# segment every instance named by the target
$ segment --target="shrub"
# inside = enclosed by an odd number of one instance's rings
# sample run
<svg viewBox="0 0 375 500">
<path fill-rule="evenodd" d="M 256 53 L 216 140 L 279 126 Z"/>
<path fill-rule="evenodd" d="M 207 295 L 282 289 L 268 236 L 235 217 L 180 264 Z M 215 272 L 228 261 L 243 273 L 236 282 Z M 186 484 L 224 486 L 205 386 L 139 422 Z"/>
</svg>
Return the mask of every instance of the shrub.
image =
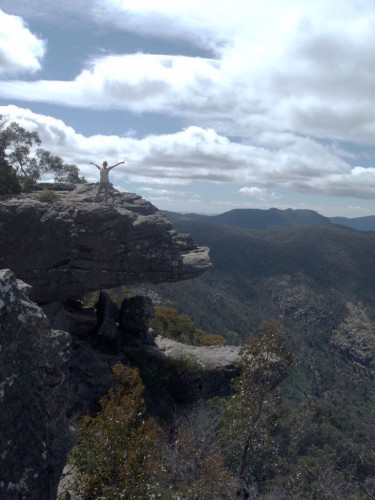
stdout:
<svg viewBox="0 0 375 500">
<path fill-rule="evenodd" d="M 187 315 L 179 314 L 178 311 L 172 308 L 167 308 L 161 307 L 156 309 L 154 317 L 151 322 L 151 326 L 158 334 L 185 344 L 196 345 L 202 345 L 206 346 L 213 345 L 225 345 L 225 339 L 221 336 L 208 333 L 196 326 Z"/>
<path fill-rule="evenodd" d="M 143 386 L 138 369 L 125 367 L 119 363 L 113 367 L 114 378 L 117 384 L 117 390 L 112 390 L 100 400 L 101 409 L 97 416 L 93 417 L 88 416 L 83 418 L 83 424 L 78 437 L 77 443 L 71 454 L 70 459 L 77 471 L 76 482 L 76 489 L 83 500 L 99 499 L 130 498 L 138 499 L 160 497 L 160 489 L 164 480 L 164 468 L 160 459 L 165 454 L 164 433 L 154 418 L 147 417 Z"/>
<path fill-rule="evenodd" d="M 225 338 L 220 335 L 210 334 L 204 334 L 200 339 L 200 345 L 203 346 L 222 346 L 226 344 Z"/>
<path fill-rule="evenodd" d="M 36 197 L 38 201 L 42 202 L 46 202 L 51 203 L 58 201 L 60 199 L 56 192 L 55 192 L 51 190 L 44 190 L 39 193 L 38 193 L 37 197 Z"/>
</svg>

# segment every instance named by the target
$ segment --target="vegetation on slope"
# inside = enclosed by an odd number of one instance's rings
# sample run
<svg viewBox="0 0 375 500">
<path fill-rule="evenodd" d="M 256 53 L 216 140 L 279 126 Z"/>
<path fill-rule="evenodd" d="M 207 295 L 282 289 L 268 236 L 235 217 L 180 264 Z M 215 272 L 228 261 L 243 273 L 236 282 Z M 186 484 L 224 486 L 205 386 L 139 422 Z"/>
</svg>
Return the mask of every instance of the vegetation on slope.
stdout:
<svg viewBox="0 0 375 500">
<path fill-rule="evenodd" d="M 136 369 L 117 366 L 114 371 L 117 388 L 101 400 L 101 410 L 97 416 L 84 418 L 78 441 L 71 458 L 77 472 L 76 483 L 83 500 L 121 498 L 148 499 L 152 498 L 198 500 L 249 498 L 253 499 L 300 498 L 337 499 L 350 498 L 360 500 L 373 497 L 375 490 L 375 472 L 373 440 L 360 446 L 338 429 L 325 407 L 309 398 L 292 405 L 285 396 L 285 385 L 297 360 L 287 345 L 286 338 L 277 322 L 270 321 L 262 324 L 259 336 L 250 338 L 244 343 L 240 374 L 233 382 L 233 394 L 228 397 L 174 408 L 168 419 L 156 420 L 147 406 L 148 396 Z"/>
<path fill-rule="evenodd" d="M 151 322 L 151 326 L 158 334 L 185 344 L 206 346 L 213 345 L 225 345 L 225 340 L 222 336 L 208 333 L 195 325 L 188 316 L 179 314 L 176 309 L 163 307 L 158 307 L 155 312 L 155 315 Z"/>
</svg>

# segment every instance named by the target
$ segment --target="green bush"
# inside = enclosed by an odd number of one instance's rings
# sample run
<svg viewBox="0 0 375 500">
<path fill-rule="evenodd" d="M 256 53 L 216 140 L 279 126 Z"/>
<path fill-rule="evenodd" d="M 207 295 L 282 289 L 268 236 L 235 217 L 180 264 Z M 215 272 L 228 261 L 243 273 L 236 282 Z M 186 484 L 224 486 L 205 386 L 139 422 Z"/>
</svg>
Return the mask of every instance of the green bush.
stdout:
<svg viewBox="0 0 375 500">
<path fill-rule="evenodd" d="M 185 344 L 194 345 L 202 345 L 206 346 L 211 345 L 225 345 L 225 339 L 221 336 L 208 333 L 196 326 L 187 315 L 179 314 L 178 311 L 172 308 L 167 308 L 161 307 L 156 309 L 154 318 L 152 320 L 150 325 L 158 334 Z"/>
<path fill-rule="evenodd" d="M 60 199 L 56 192 L 55 192 L 51 190 L 44 190 L 37 194 L 37 200 L 41 202 L 45 202 L 52 203 L 57 201 Z"/>
<path fill-rule="evenodd" d="M 166 454 L 164 431 L 153 417 L 148 416 L 144 395 L 144 387 L 137 369 L 125 367 L 119 363 L 113 367 L 114 378 L 117 386 L 116 390 L 112 389 L 100 399 L 101 410 L 95 417 L 87 416 L 82 418 L 82 424 L 76 445 L 69 457 L 76 470 L 75 486 L 81 500 L 106 499 L 129 499 L 166 498 L 165 494 L 161 492 L 165 478 L 165 472 L 161 458 Z"/>
</svg>

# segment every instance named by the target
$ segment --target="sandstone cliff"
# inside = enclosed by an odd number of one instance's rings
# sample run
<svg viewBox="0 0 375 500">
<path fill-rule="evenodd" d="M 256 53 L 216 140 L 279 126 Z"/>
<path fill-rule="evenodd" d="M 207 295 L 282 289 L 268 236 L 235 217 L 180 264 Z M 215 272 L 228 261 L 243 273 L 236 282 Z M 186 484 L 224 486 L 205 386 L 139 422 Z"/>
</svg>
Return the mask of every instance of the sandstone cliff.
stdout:
<svg viewBox="0 0 375 500">
<path fill-rule="evenodd" d="M 109 206 L 91 203 L 97 189 L 97 185 L 59 186 L 57 202 L 49 203 L 39 201 L 37 192 L 0 199 L 0 268 L 0 272 L 0 498 L 8 499 L 49 500 L 56 498 L 57 485 L 69 451 L 74 441 L 71 425 L 73 419 L 92 409 L 111 384 L 111 367 L 117 362 L 132 363 L 126 348 L 139 349 L 145 342 L 151 343 L 147 337 L 148 321 L 152 312 L 151 299 L 140 297 L 125 299 L 120 307 L 113 303 L 107 293 L 102 291 L 95 307 L 85 308 L 79 300 L 86 292 L 122 285 L 165 282 L 189 279 L 201 274 L 211 267 L 207 248 L 196 246 L 189 236 L 177 233 L 166 218 L 151 204 L 137 195 L 113 190 Z M 168 358 L 160 350 L 156 356 L 159 364 Z M 35 302 L 43 304 L 43 311 Z"/>
<path fill-rule="evenodd" d="M 206 247 L 197 247 L 188 235 L 178 234 L 174 231 L 170 222 L 151 204 L 136 194 L 113 191 L 108 205 L 93 203 L 97 188 L 96 184 L 83 184 L 71 190 L 58 191 L 59 201 L 51 203 L 37 201 L 37 193 L 22 195 L 0 201 L 0 268 L 9 268 L 20 278 L 32 286 L 30 297 L 39 303 L 69 298 L 78 298 L 89 291 L 136 283 L 156 283 L 189 279 L 200 275 L 211 266 Z"/>
</svg>

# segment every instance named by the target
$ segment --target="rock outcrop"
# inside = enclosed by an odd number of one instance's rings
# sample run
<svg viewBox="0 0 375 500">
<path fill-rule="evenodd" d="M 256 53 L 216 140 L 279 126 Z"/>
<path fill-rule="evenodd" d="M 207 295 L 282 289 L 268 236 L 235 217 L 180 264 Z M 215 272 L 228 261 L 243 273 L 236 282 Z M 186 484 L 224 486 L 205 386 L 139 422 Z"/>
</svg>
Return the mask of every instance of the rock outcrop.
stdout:
<svg viewBox="0 0 375 500">
<path fill-rule="evenodd" d="M 228 394 L 231 380 L 238 372 L 235 363 L 240 355 L 238 347 L 203 347 L 185 346 L 171 340 L 158 338 L 152 346 L 147 338 L 148 323 L 153 309 L 150 298 L 138 296 L 125 298 L 120 309 L 111 301 L 106 292 L 102 292 L 96 305 L 102 312 L 97 315 L 95 328 L 93 325 L 93 316 L 83 311 L 76 304 L 76 315 L 73 310 L 74 304 L 69 302 L 68 324 L 76 325 L 72 334 L 50 328 L 49 320 L 41 308 L 28 298 L 31 287 L 16 278 L 11 270 L 0 270 L 0 497 L 9 500 L 51 500 L 55 498 L 59 480 L 75 437 L 70 424 L 83 414 L 97 410 L 98 399 L 112 386 L 112 366 L 118 362 L 126 364 L 142 360 L 140 370 L 154 373 L 163 375 L 169 382 L 170 397 L 177 402 Z M 102 327 L 110 325 L 110 333 L 103 333 Z M 95 333 L 92 337 L 87 334 L 93 329 Z"/>
<path fill-rule="evenodd" d="M 375 325 L 373 312 L 361 303 L 346 302 L 346 307 L 347 313 L 334 331 L 331 340 L 332 344 L 336 347 L 348 357 L 358 363 L 358 364 L 371 370 L 375 374 Z"/>
<path fill-rule="evenodd" d="M 129 364 L 137 351 L 144 348 L 158 351 L 158 363 L 166 362 L 167 356 L 155 346 L 148 324 L 153 312 L 152 301 L 146 297 L 127 297 L 118 305 L 104 289 L 122 285 L 175 281 L 197 277 L 211 267 L 207 248 L 196 246 L 188 235 L 177 234 L 167 219 L 151 204 L 137 195 L 112 190 L 110 203 L 106 205 L 92 203 L 98 185 L 54 186 L 60 199 L 50 203 L 38 201 L 38 192 L 4 197 L 0 201 L 0 268 L 5 268 L 0 273 L 0 497 L 9 500 L 50 500 L 56 498 L 57 485 L 75 437 L 70 424 L 78 417 L 97 408 L 98 400 L 112 385 L 111 373 L 113 365 L 118 362 Z M 86 306 L 79 300 L 85 293 L 99 290 L 99 299 L 93 307 Z"/>
<path fill-rule="evenodd" d="M 232 393 L 231 382 L 233 378 L 239 374 L 239 369 L 237 364 L 240 360 L 241 356 L 239 347 L 235 346 L 199 346 L 185 345 L 165 337 L 157 336 L 155 340 L 157 349 L 149 348 L 148 351 L 151 356 L 154 349 L 154 355 L 164 358 L 177 365 L 177 377 L 181 379 L 181 386 L 185 395 L 186 401 L 194 401 L 194 399 L 207 399 L 219 396 L 227 396 Z"/>
<path fill-rule="evenodd" d="M 96 184 L 83 184 L 70 191 L 58 191 L 59 200 L 53 203 L 39 202 L 35 193 L 0 200 L 0 268 L 11 268 L 17 277 L 33 286 L 29 296 L 39 303 L 69 298 L 78 298 L 89 291 L 129 284 L 156 283 L 189 279 L 200 275 L 211 267 L 207 247 L 197 247 L 188 235 L 178 234 L 173 230 L 170 222 L 151 204 L 136 194 L 113 191 L 108 205 L 93 203 L 97 188 Z"/>
<path fill-rule="evenodd" d="M 240 347 L 236 346 L 195 346 L 182 344 L 166 337 L 158 336 L 156 339 L 156 344 L 165 355 L 172 358 L 177 358 L 187 356 L 191 357 L 206 370 L 232 370 L 240 359 Z"/>
<path fill-rule="evenodd" d="M 0 498 L 6 499 L 49 500 L 55 498 L 59 476 L 65 463 L 66 454 L 72 444 L 72 440 L 67 413 L 72 395 L 68 381 L 68 365 L 71 355 L 72 343 L 70 335 L 65 332 L 51 330 L 47 318 L 39 307 L 29 300 L 27 292 L 30 287 L 18 280 L 10 270 L 1 270 L 0 275 L 0 406 L 1 410 L 0 443 Z"/>
</svg>

